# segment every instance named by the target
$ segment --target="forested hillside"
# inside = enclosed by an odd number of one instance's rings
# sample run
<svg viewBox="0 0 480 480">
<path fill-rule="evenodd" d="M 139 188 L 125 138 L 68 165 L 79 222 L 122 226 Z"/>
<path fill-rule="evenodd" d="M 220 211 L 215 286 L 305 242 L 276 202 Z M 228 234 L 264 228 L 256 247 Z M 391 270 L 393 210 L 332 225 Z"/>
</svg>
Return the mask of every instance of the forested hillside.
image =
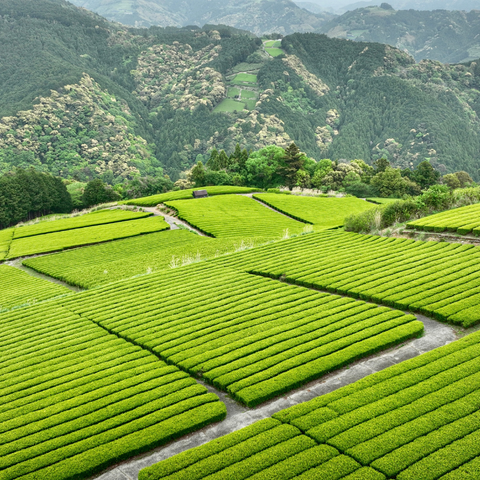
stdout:
<svg viewBox="0 0 480 480">
<path fill-rule="evenodd" d="M 206 161 L 214 148 L 231 154 L 239 143 L 241 150 L 257 150 L 269 145 L 288 146 L 293 140 L 310 158 L 340 160 L 362 159 L 369 163 L 384 156 L 395 166 L 411 169 L 426 159 L 443 174 L 463 170 L 479 180 L 480 122 L 480 66 L 476 61 L 461 65 L 447 65 L 432 61 L 418 63 L 400 50 L 376 43 L 353 42 L 315 34 L 295 34 L 270 43 L 227 27 L 128 29 L 60 0 L 3 0 L 0 9 L 0 174 L 16 166 L 29 167 L 83 182 L 98 177 L 112 185 L 137 177 L 169 175 L 174 181 L 197 161 Z"/>
<path fill-rule="evenodd" d="M 356 9 L 333 19 L 318 30 L 332 37 L 353 39 L 351 40 L 385 43 L 406 51 L 418 61 L 425 59 L 431 59 L 451 63 L 470 61 L 480 57 L 480 5 L 476 6 L 477 10 L 467 11 L 446 11 L 444 6 L 432 6 L 443 10 L 426 11 L 417 5 L 408 7 L 404 10 L 395 10 L 388 4 L 382 3 L 382 7 L 369 7 Z"/>
</svg>

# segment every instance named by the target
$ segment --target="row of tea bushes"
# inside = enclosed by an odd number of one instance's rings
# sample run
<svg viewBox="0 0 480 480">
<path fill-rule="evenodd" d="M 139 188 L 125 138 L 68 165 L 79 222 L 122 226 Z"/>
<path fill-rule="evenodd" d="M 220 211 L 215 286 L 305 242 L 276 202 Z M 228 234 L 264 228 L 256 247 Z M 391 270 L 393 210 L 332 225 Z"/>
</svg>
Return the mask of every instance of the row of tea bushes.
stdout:
<svg viewBox="0 0 480 480">
<path fill-rule="evenodd" d="M 109 224 L 119 222 L 144 218 L 152 215 L 151 213 L 135 212 L 119 209 L 101 210 L 87 214 L 58 220 L 44 220 L 34 224 L 14 228 L 14 239 L 39 235 L 87 227 L 97 225 Z"/>
<path fill-rule="evenodd" d="M 282 279 L 290 283 L 344 294 L 402 309 L 422 312 L 435 318 L 468 327 L 480 322 L 480 272 L 477 265 L 480 260 L 480 248 L 469 245 L 416 241 L 409 239 L 384 237 L 331 231 L 300 237 L 211 261 L 215 265 Z"/>
<path fill-rule="evenodd" d="M 0 311 L 9 309 L 20 306 L 34 304 L 45 300 L 69 294 L 72 292 L 67 288 L 49 281 L 34 277 L 16 268 L 5 265 L 0 265 Z"/>
<path fill-rule="evenodd" d="M 474 235 L 480 235 L 480 203 L 442 212 L 434 215 L 428 216 L 412 222 L 407 223 L 408 228 L 427 231 L 439 232 L 443 232 L 447 231 L 465 235 L 473 232 Z"/>
<path fill-rule="evenodd" d="M 23 264 L 39 272 L 53 277 L 73 285 L 85 288 L 90 288 L 139 275 L 151 273 L 184 265 L 238 250 L 252 247 L 258 244 L 267 243 L 267 239 L 260 238 L 250 239 L 236 238 L 216 239 L 198 235 L 186 230 L 171 230 L 157 233 L 115 241 L 24 260 Z"/>
<path fill-rule="evenodd" d="M 229 392 L 250 407 L 279 395 L 358 359 L 413 337 L 419 336 L 423 331 L 423 324 L 410 315 L 359 301 L 323 293 L 227 269 L 219 268 L 203 263 L 168 272 L 141 277 L 64 299 L 63 304 L 83 317 L 91 319 L 103 327 L 154 352 L 167 361 Z"/>
<path fill-rule="evenodd" d="M 43 253 L 53 252 L 74 247 L 98 243 L 107 242 L 113 240 L 166 230 L 170 228 L 163 218 L 159 217 L 152 218 L 143 218 L 136 220 L 124 221 L 120 223 L 110 223 L 71 230 L 49 233 L 42 235 L 14 239 L 11 243 L 7 258 L 10 259 Z"/>
<path fill-rule="evenodd" d="M 122 459 L 164 443 L 225 417 L 226 409 L 216 396 L 176 367 L 167 365 L 149 352 L 111 334 L 88 320 L 81 318 L 52 301 L 40 306 L 25 308 L 0 315 L 0 476 L 1 480 L 26 479 L 62 480 L 86 477 Z"/>
<path fill-rule="evenodd" d="M 238 431 L 172 457 L 141 471 L 139 480 L 192 480 L 228 478 L 232 480 L 263 479 L 381 480 L 386 478 L 401 480 L 457 480 L 478 477 L 480 465 L 480 365 L 477 360 L 480 353 L 480 333 L 475 333 L 460 340 L 384 370 L 330 393 L 274 414 L 272 418 L 260 421 Z M 285 438 L 287 434 L 297 440 L 295 448 L 291 448 Z"/>
<path fill-rule="evenodd" d="M 346 217 L 352 214 L 359 213 L 372 208 L 373 204 L 354 197 L 335 198 L 337 197 L 319 197 L 288 195 L 271 194 L 267 193 L 254 195 L 255 198 L 275 209 L 300 221 L 322 227 L 327 228 L 333 228 L 342 226 Z"/>
<path fill-rule="evenodd" d="M 164 203 L 178 212 L 178 217 L 206 234 L 216 237 L 256 237 L 279 238 L 287 233 L 292 234 L 301 233 L 305 225 L 297 221 L 275 212 L 249 197 L 237 195 L 225 195 L 186 201 L 169 201 Z"/>
<path fill-rule="evenodd" d="M 199 480 L 205 478 L 220 480 L 226 479 L 237 480 L 245 479 L 262 480 L 286 480 L 292 478 L 305 480 L 314 479 L 333 480 L 344 478 L 351 480 L 385 480 L 384 476 L 373 470 L 362 468 L 359 463 L 344 455 L 340 454 L 338 450 L 326 445 L 320 445 L 296 428 L 270 418 L 263 420 L 243 429 L 171 458 L 141 471 L 138 480 L 155 480 L 159 479 L 178 480 Z"/>
</svg>

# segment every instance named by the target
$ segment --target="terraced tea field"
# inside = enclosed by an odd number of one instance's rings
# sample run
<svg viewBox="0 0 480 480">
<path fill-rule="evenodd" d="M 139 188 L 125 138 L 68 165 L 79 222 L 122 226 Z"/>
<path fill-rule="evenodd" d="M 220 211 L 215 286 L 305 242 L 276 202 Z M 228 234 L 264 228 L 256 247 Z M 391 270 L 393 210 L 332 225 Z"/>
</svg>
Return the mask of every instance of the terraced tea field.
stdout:
<svg viewBox="0 0 480 480">
<path fill-rule="evenodd" d="M 435 215 L 425 217 L 407 224 L 407 227 L 412 229 L 436 232 L 455 232 L 462 235 L 469 234 L 480 235 L 480 203 L 446 211 Z"/>
<path fill-rule="evenodd" d="M 258 189 L 247 187 L 225 186 L 212 186 L 210 187 L 203 187 L 195 189 L 189 189 L 170 192 L 162 194 L 125 201 L 126 204 L 147 207 L 156 206 L 167 201 L 186 199 L 193 199 L 193 191 L 198 190 L 206 190 L 209 196 L 229 194 L 236 194 L 256 192 Z"/>
<path fill-rule="evenodd" d="M 208 393 L 206 389 L 176 367 L 166 364 L 150 353 L 110 334 L 89 320 L 84 319 L 52 302 L 40 306 L 17 310 L 0 316 L 0 349 L 2 353 L 0 365 L 0 473 L 1 480 L 32 479 L 58 480 L 85 477 L 121 459 L 154 447 L 225 417 L 226 410 L 216 395 Z"/>
<path fill-rule="evenodd" d="M 3 230 L 0 230 L 0 261 L 4 260 L 8 254 L 8 250 L 9 250 L 12 239 L 13 239 L 14 229 L 7 229 Z"/>
<path fill-rule="evenodd" d="M 169 443 L 163 450 L 101 476 L 101 480 L 126 477 L 144 480 L 242 479 L 453 480 L 480 478 L 480 334 L 465 329 L 480 323 L 480 248 L 474 245 L 344 233 L 339 229 L 345 216 L 374 206 L 354 198 L 321 198 L 259 193 L 258 200 L 238 194 L 255 190 L 241 187 L 207 187 L 211 198 L 192 199 L 192 189 L 134 200 L 145 207 L 164 203 L 178 212 L 179 217 L 211 236 L 200 236 L 186 230 L 171 230 L 162 217 L 145 218 L 149 213 L 112 210 L 0 231 L 0 260 L 78 247 L 62 252 L 23 260 L 24 265 L 57 279 L 56 284 L 10 266 L 0 265 L 0 361 L 0 480 L 74 480 L 87 478 L 137 454 Z M 455 329 L 409 314 L 405 311 L 418 311 L 435 319 L 458 325 Z M 443 218 L 450 228 L 469 227 L 462 216 Z M 62 281 L 90 289 L 79 293 L 57 283 Z M 198 448 L 168 457 L 181 451 L 194 443 Z M 219 422 L 207 430 L 202 427 Z"/>
<path fill-rule="evenodd" d="M 468 327 L 480 323 L 480 272 L 478 265 L 480 258 L 480 249 L 471 245 L 427 242 L 330 231 L 292 239 L 288 241 L 261 247 L 248 252 L 237 253 L 223 259 L 213 260 L 214 264 L 283 280 L 295 284 L 352 296 L 401 309 L 420 312 L 440 320 Z"/>
<path fill-rule="evenodd" d="M 228 392 L 248 406 L 256 405 L 334 370 L 357 359 L 421 334 L 424 326 L 411 315 L 351 299 L 326 294 L 222 268 L 214 268 L 204 263 L 165 273 L 140 278 L 66 298 L 62 304 L 76 313 L 131 341 L 148 349 L 164 359 Z"/>
<path fill-rule="evenodd" d="M 87 227 L 97 225 L 108 224 L 143 218 L 153 215 L 151 213 L 137 212 L 132 212 L 127 210 L 115 209 L 113 210 L 102 210 L 87 214 L 75 217 L 58 220 L 48 221 L 41 221 L 35 224 L 18 227 L 14 229 L 14 239 L 27 237 Z"/>
<path fill-rule="evenodd" d="M 480 333 L 475 333 L 463 339 L 372 375 L 329 394 L 290 408 L 236 432 L 170 458 L 140 472 L 139 480 L 176 479 L 279 479 L 326 479 L 373 480 L 377 479 L 422 480 L 477 478 L 480 449 L 480 365 L 477 360 L 480 353 Z"/>
<path fill-rule="evenodd" d="M 255 198 L 279 211 L 292 217 L 300 221 L 316 225 L 327 228 L 339 227 L 343 225 L 345 218 L 349 215 L 362 212 L 372 208 L 372 204 L 360 199 L 353 197 L 340 198 L 328 197 L 316 197 L 278 194 L 268 194 L 254 194 Z"/>
<path fill-rule="evenodd" d="M 60 285 L 55 284 L 47 280 L 36 278 L 16 268 L 5 265 L 0 265 L 0 283 L 1 287 L 0 304 L 0 312 L 7 309 L 24 305 L 37 303 L 52 298 L 72 293 L 69 289 Z"/>
<path fill-rule="evenodd" d="M 282 237 L 288 229 L 288 233 L 293 234 L 302 232 L 304 224 L 267 209 L 251 198 L 237 195 L 224 195 L 226 196 L 199 199 L 192 201 L 168 201 L 164 203 L 178 212 L 178 217 L 206 234 L 216 237 L 255 237 L 278 238 Z"/>
<path fill-rule="evenodd" d="M 186 230 L 170 230 L 163 232 L 125 239 L 67 251 L 55 254 L 23 260 L 23 264 L 37 271 L 76 286 L 86 289 L 139 275 L 152 273 L 167 269 L 179 267 L 186 264 L 214 257 L 265 242 L 265 239 L 237 238 L 216 239 L 198 235 Z"/>
<path fill-rule="evenodd" d="M 143 218 L 136 220 L 124 221 L 119 224 L 115 223 L 100 225 L 50 233 L 15 239 L 11 242 L 7 258 L 10 259 L 43 253 L 53 252 L 69 248 L 98 243 L 150 233 L 166 230 L 170 228 L 163 218 L 156 217 L 152 218 Z"/>
</svg>

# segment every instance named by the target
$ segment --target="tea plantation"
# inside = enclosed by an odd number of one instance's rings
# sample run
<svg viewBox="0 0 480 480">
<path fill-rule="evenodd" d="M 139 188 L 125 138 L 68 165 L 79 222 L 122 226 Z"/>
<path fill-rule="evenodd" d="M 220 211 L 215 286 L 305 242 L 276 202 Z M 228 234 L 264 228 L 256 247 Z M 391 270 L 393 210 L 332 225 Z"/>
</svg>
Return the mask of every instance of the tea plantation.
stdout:
<svg viewBox="0 0 480 480">
<path fill-rule="evenodd" d="M 244 429 L 173 457 L 140 472 L 139 480 L 224 478 L 239 479 L 249 478 L 262 479 L 374 479 L 423 480 L 477 478 L 480 449 L 480 417 L 478 410 L 480 403 L 480 366 L 477 360 L 480 350 L 480 334 L 476 333 L 443 347 L 392 367 L 331 393 L 283 411 Z"/>
<path fill-rule="evenodd" d="M 176 210 L 180 219 L 184 220 L 206 234 L 216 237 L 237 237 L 242 236 L 280 238 L 287 232 L 292 234 L 302 232 L 304 224 L 293 219 L 267 209 L 251 198 L 237 195 L 224 195 L 187 202 L 183 201 L 166 201 L 166 205 Z"/>
<path fill-rule="evenodd" d="M 427 231 L 440 232 L 455 232 L 462 235 L 472 233 L 477 236 L 480 235 L 480 205 L 476 204 L 446 211 L 438 214 L 425 217 L 407 224 L 409 228 Z"/>
<path fill-rule="evenodd" d="M 241 479 L 454 480 L 480 478 L 480 331 L 480 249 L 471 236 L 468 243 L 425 241 L 345 232 L 342 227 L 345 216 L 371 208 L 374 204 L 355 198 L 329 198 L 257 193 L 252 188 L 207 187 L 210 198 L 193 199 L 191 189 L 134 200 L 139 206 L 171 208 L 167 223 L 160 211 L 104 210 L 0 230 L 0 480 L 59 480 L 124 478 L 147 480 Z M 474 234 L 476 205 L 413 221 L 410 228 Z M 456 327 L 442 326 L 434 342 L 430 332 L 441 321 Z M 195 227 L 202 235 L 186 230 L 181 220 Z"/>
</svg>

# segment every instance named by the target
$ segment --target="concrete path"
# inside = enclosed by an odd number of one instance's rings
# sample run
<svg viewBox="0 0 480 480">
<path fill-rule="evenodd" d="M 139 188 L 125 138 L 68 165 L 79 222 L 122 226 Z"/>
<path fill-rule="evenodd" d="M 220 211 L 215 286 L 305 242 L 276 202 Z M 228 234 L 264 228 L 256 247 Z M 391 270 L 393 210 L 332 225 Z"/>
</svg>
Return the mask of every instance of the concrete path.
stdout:
<svg viewBox="0 0 480 480">
<path fill-rule="evenodd" d="M 99 476 L 91 477 L 97 480 L 136 480 L 140 470 L 179 453 L 245 427 L 257 421 L 268 417 L 281 410 L 331 392 L 343 386 L 347 385 L 376 372 L 452 342 L 457 338 L 454 329 L 449 326 L 430 319 L 422 315 L 417 315 L 418 320 L 423 321 L 425 328 L 425 335 L 421 338 L 410 341 L 373 356 L 366 358 L 308 384 L 277 399 L 252 409 L 243 406 L 232 399 L 226 394 L 206 385 L 209 390 L 217 394 L 227 407 L 227 418 L 223 421 L 207 427 L 168 444 L 117 465 Z"/>
</svg>

